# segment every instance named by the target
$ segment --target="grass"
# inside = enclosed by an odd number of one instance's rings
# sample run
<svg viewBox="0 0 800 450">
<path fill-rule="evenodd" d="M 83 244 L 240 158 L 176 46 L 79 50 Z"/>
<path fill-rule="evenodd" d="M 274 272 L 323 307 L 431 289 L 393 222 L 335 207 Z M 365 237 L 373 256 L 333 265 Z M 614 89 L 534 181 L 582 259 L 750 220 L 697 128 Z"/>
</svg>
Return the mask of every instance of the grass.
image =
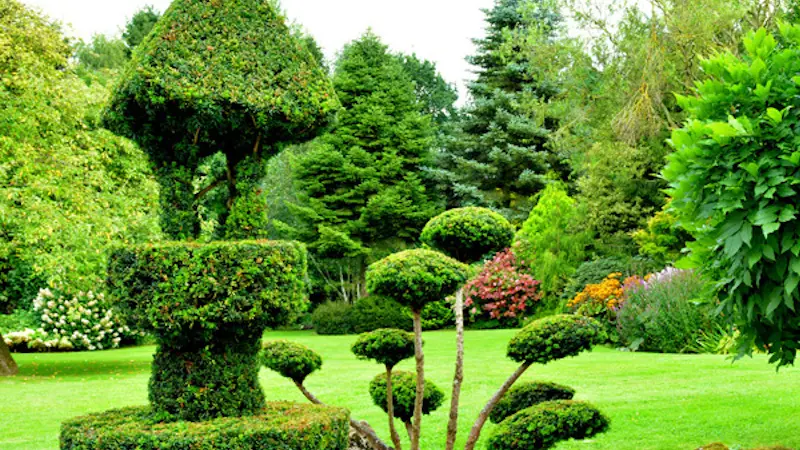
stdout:
<svg viewBox="0 0 800 450">
<path fill-rule="evenodd" d="M 576 388 L 578 398 L 593 402 L 612 419 L 612 431 L 588 442 L 565 442 L 558 449 L 600 450 L 693 449 L 717 440 L 747 448 L 777 444 L 800 449 L 800 370 L 791 368 L 776 372 L 763 355 L 732 364 L 723 357 L 710 355 L 669 355 L 630 353 L 601 348 L 575 358 L 559 361 L 546 366 L 533 366 L 523 379 L 556 381 Z M 57 450 L 60 421 L 73 416 L 147 402 L 147 383 L 154 346 L 90 353 L 15 355 L 22 371 L 16 378 L 0 379 L 0 450 Z M 382 369 L 376 364 L 356 360 L 349 350 L 354 336 L 324 337 L 305 332 L 273 332 L 266 339 L 288 338 L 307 345 L 324 356 L 323 370 L 307 379 L 308 388 L 325 402 L 350 408 L 354 417 L 369 421 L 382 435 L 387 436 L 385 414 L 371 403 L 367 390 L 368 382 Z M 468 331 L 466 338 L 466 380 L 462 396 L 459 441 L 462 448 L 468 429 L 485 402 L 516 366 L 504 357 L 505 347 L 514 331 Z M 455 345 L 452 331 L 426 332 L 426 376 L 448 393 L 452 377 Z M 423 420 L 423 449 L 442 450 L 447 420 L 446 406 Z M 303 400 L 291 382 L 263 369 L 261 381 L 269 400 Z M 412 361 L 402 363 L 399 369 L 412 370 Z M 491 432 L 491 423 L 484 431 L 484 437 Z"/>
</svg>

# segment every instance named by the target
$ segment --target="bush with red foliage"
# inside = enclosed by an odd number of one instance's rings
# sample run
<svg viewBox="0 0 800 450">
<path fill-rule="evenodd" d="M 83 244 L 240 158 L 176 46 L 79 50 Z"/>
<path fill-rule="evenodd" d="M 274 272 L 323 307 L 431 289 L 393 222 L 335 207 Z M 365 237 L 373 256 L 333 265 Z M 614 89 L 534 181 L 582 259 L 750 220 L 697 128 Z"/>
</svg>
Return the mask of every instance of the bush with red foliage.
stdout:
<svg viewBox="0 0 800 450">
<path fill-rule="evenodd" d="M 465 296 L 465 306 L 470 309 L 470 313 L 473 317 L 487 314 L 492 319 L 517 318 L 522 316 L 537 302 L 541 299 L 541 295 L 538 291 L 539 282 L 529 275 L 521 272 L 517 257 L 510 248 L 496 254 L 492 260 L 486 262 L 479 275 L 468 283 L 464 288 Z"/>
</svg>

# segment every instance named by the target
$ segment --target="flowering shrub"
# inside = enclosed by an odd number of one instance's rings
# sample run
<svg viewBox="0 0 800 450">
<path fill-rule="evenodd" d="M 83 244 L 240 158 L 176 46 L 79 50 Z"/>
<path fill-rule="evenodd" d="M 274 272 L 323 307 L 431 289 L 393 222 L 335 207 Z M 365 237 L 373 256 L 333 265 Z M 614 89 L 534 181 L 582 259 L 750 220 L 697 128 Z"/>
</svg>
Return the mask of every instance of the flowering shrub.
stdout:
<svg viewBox="0 0 800 450">
<path fill-rule="evenodd" d="M 521 273 L 517 258 L 512 250 L 508 249 L 495 255 L 493 259 L 487 262 L 478 276 L 465 285 L 465 306 L 470 309 L 470 314 L 474 317 L 488 314 L 491 319 L 516 318 L 521 316 L 532 306 L 541 299 L 541 295 L 538 291 L 539 282 L 529 275 Z"/>
<path fill-rule="evenodd" d="M 634 289 L 644 283 L 644 279 L 637 276 L 631 276 L 621 281 L 622 273 L 616 272 L 608 275 L 602 282 L 588 285 L 572 299 L 567 303 L 567 307 L 575 314 L 598 319 L 605 326 L 610 342 L 615 343 L 619 340 L 615 328 L 617 312 L 624 300 L 626 289 Z"/>
</svg>

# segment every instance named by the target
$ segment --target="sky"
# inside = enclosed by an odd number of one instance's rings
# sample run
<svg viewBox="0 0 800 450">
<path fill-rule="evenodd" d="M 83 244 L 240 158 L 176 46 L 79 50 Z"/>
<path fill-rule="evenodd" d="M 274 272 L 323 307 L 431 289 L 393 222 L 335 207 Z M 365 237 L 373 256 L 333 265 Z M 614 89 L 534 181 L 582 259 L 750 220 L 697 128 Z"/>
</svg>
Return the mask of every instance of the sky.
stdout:
<svg viewBox="0 0 800 450">
<path fill-rule="evenodd" d="M 481 37 L 484 31 L 484 15 L 480 9 L 492 7 L 494 0 L 281 0 L 282 6 L 291 20 L 298 22 L 317 40 L 329 59 L 333 59 L 338 51 L 348 42 L 357 38 L 370 27 L 394 51 L 417 54 L 421 58 L 435 62 L 446 81 L 457 84 L 463 103 L 465 95 L 465 81 L 472 79 L 471 67 L 464 59 L 475 52 L 471 39 Z M 71 34 L 87 40 L 97 33 L 110 35 L 119 34 L 127 21 L 136 11 L 149 4 L 163 12 L 168 6 L 171 0 L 21 0 L 27 4 L 38 7 L 49 16 L 71 26 Z"/>
</svg>

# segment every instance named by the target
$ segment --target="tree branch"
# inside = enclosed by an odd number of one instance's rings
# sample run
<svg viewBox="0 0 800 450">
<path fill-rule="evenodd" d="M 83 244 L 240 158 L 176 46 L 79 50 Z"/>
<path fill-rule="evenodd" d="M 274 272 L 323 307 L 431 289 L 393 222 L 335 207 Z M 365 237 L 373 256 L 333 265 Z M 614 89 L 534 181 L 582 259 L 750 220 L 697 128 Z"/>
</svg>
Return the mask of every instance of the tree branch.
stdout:
<svg viewBox="0 0 800 450">
<path fill-rule="evenodd" d="M 225 183 L 227 181 L 226 177 L 222 177 L 217 179 L 209 185 L 204 188 L 196 194 L 195 194 L 194 198 L 195 202 L 201 199 L 211 191 L 217 187 L 221 184 Z"/>
<path fill-rule="evenodd" d="M 392 388 L 392 367 L 387 364 L 386 369 L 387 383 L 386 381 L 387 399 L 387 411 L 389 418 L 389 426 L 391 438 L 396 450 L 402 450 L 400 437 L 395 427 L 394 418 L 393 393 Z"/>
</svg>

